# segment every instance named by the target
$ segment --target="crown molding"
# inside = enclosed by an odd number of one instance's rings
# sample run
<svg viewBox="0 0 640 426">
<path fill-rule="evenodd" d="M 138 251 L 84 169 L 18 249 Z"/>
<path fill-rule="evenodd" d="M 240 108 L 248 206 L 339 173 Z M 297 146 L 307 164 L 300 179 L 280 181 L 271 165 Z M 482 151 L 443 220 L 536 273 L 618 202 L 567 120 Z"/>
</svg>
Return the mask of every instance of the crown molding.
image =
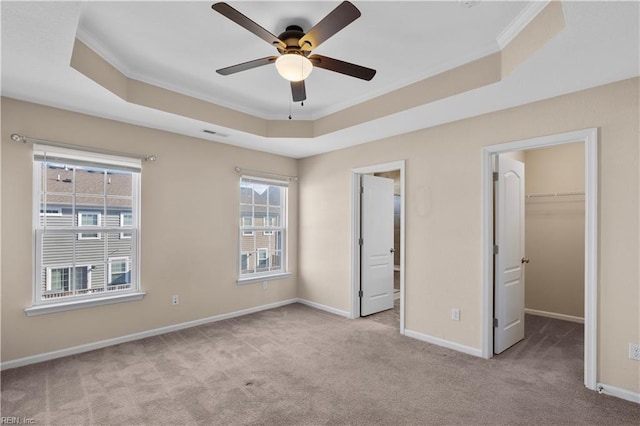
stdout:
<svg viewBox="0 0 640 426">
<path fill-rule="evenodd" d="M 543 0 L 539 1 L 531 1 L 505 29 L 501 33 L 496 40 L 501 50 L 505 48 L 523 29 L 527 27 L 536 16 L 549 4 L 551 0 Z"/>
</svg>

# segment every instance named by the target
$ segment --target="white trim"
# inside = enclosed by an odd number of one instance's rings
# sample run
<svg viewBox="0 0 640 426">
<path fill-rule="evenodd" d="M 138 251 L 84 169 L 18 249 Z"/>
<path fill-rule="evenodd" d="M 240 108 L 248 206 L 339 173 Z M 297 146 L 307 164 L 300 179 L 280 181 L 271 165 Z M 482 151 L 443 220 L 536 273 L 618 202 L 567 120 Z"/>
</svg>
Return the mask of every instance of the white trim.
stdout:
<svg viewBox="0 0 640 426">
<path fill-rule="evenodd" d="M 550 0 L 537 0 L 529 3 L 518 15 L 501 33 L 496 40 L 501 50 L 505 48 L 522 30 L 528 26 L 531 22 L 550 2 Z"/>
<path fill-rule="evenodd" d="M 598 382 L 597 385 L 597 390 L 599 393 L 608 395 L 620 398 L 635 403 L 640 404 L 640 393 L 631 391 L 617 387 Z"/>
<path fill-rule="evenodd" d="M 538 310 L 533 309 L 525 308 L 525 314 L 527 314 L 544 317 L 562 320 L 572 322 L 584 324 L 584 318 L 580 317 L 563 314 L 557 313 Z"/>
<path fill-rule="evenodd" d="M 50 303 L 32 306 L 24 309 L 25 313 L 28 317 L 85 308 L 105 305 L 139 300 L 143 299 L 146 293 L 142 292 L 136 292 L 134 293 L 120 294 L 111 296 L 78 300 L 66 301 L 59 303 Z"/>
<path fill-rule="evenodd" d="M 298 303 L 317 309 L 331 313 L 340 316 L 350 319 L 352 318 L 349 312 L 341 310 L 325 305 L 314 302 L 304 299 L 300 298 L 296 299 Z"/>
<path fill-rule="evenodd" d="M 454 342 L 432 336 L 411 330 L 405 329 L 404 335 L 408 337 L 453 350 L 477 357 L 482 357 L 482 350 L 464 345 Z"/>
<path fill-rule="evenodd" d="M 109 339 L 44 353 L 21 358 L 4 362 L 0 364 L 0 371 L 68 356 L 99 349 L 106 347 L 159 335 L 167 333 L 236 317 L 246 315 L 295 303 L 299 300 L 296 299 L 290 299 L 282 301 L 268 304 L 196 320 L 172 325 Z"/>
<path fill-rule="evenodd" d="M 598 130 L 594 128 L 583 131 L 585 163 L 585 287 L 584 295 L 585 301 L 585 360 L 584 358 L 585 368 L 584 378 L 586 387 L 592 390 L 596 389 L 598 374 L 598 365 L 597 360 L 598 348 L 597 344 L 598 332 L 598 246 L 598 174 L 599 170 L 598 163 Z"/>
<path fill-rule="evenodd" d="M 405 199 L 405 160 L 399 160 L 391 162 L 357 168 L 352 169 L 351 212 L 352 212 L 351 225 L 351 262 L 350 266 L 351 272 L 351 289 L 350 298 L 351 302 L 350 317 L 352 319 L 360 317 L 360 301 L 358 295 L 360 288 L 360 249 L 359 245 L 360 227 L 360 174 L 376 173 L 400 170 L 401 213 L 400 222 L 400 319 L 399 330 L 401 334 L 405 334 L 405 257 L 406 253 L 405 246 L 405 218 L 406 214 Z"/>
<path fill-rule="evenodd" d="M 597 253 L 597 193 L 598 171 L 597 145 L 598 141 L 596 128 L 582 130 L 488 146 L 482 149 L 482 304 L 482 356 L 487 359 L 493 357 L 493 215 L 493 201 L 492 156 L 501 153 L 579 142 L 584 143 L 585 149 L 585 289 L 584 384 L 588 389 L 596 390 L 597 378 Z"/>
</svg>

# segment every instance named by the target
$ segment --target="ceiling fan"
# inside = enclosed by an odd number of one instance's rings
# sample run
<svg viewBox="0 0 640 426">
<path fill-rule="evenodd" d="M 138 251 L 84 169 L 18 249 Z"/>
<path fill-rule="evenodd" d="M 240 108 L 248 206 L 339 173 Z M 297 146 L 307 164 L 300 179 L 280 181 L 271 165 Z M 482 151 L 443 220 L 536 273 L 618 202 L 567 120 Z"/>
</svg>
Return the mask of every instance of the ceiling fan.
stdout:
<svg viewBox="0 0 640 426">
<path fill-rule="evenodd" d="M 315 54 L 310 55 L 312 51 L 356 19 L 361 16 L 360 12 L 350 1 L 344 1 L 306 33 L 297 25 L 289 25 L 284 32 L 277 37 L 226 3 L 220 2 L 212 5 L 212 9 L 216 11 L 274 46 L 281 56 L 269 56 L 216 70 L 220 75 L 228 75 L 273 63 L 282 77 L 290 81 L 293 101 L 300 102 L 306 100 L 306 92 L 304 80 L 308 77 L 314 66 L 368 81 L 374 77 L 376 70 L 324 56 Z"/>
</svg>

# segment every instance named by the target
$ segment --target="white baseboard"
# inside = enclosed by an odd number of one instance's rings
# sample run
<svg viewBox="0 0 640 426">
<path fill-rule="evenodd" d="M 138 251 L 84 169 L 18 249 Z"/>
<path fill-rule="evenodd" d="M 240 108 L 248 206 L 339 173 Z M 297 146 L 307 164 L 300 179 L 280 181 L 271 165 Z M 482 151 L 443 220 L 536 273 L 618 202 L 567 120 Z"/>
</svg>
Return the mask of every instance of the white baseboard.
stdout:
<svg viewBox="0 0 640 426">
<path fill-rule="evenodd" d="M 342 316 L 347 318 L 351 318 L 350 313 L 346 311 L 341 310 L 325 305 L 314 302 L 304 299 L 299 298 L 295 300 L 299 303 L 321 310 L 337 315 Z"/>
<path fill-rule="evenodd" d="M 545 317 L 562 320 L 579 323 L 584 324 L 584 318 L 580 317 L 562 314 L 544 311 L 525 308 L 525 314 L 528 314 Z"/>
<path fill-rule="evenodd" d="M 443 339 L 410 330 L 405 328 L 404 333 L 405 336 L 417 339 L 422 341 L 440 346 L 460 352 L 478 357 L 482 357 L 482 353 L 481 349 L 474 348 L 470 347 Z"/>
<path fill-rule="evenodd" d="M 601 383 L 598 383 L 596 388 L 598 392 L 620 398 L 622 399 L 640 404 L 640 393 L 631 391 L 617 387 Z"/>
<path fill-rule="evenodd" d="M 68 356 L 103 348 L 110 346 L 168 333 L 223 320 L 250 314 L 291 304 L 300 301 L 297 299 L 286 300 L 232 312 L 187 322 L 167 326 L 132 334 L 91 343 L 39 354 L 4 362 L 0 364 L 0 371 Z"/>
</svg>

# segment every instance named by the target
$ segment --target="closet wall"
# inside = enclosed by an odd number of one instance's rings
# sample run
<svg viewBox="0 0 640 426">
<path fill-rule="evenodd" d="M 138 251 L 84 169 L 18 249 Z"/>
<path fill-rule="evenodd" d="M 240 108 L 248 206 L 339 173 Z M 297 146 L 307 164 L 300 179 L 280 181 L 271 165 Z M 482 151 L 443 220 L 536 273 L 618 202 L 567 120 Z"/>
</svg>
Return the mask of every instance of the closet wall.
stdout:
<svg viewBox="0 0 640 426">
<path fill-rule="evenodd" d="M 525 187 L 525 252 L 530 261 L 526 266 L 526 290 L 525 303 L 527 309 L 580 318 L 584 318 L 584 228 L 585 224 L 584 201 L 584 149 L 582 142 L 541 149 L 525 151 L 524 156 L 526 174 Z"/>
</svg>

